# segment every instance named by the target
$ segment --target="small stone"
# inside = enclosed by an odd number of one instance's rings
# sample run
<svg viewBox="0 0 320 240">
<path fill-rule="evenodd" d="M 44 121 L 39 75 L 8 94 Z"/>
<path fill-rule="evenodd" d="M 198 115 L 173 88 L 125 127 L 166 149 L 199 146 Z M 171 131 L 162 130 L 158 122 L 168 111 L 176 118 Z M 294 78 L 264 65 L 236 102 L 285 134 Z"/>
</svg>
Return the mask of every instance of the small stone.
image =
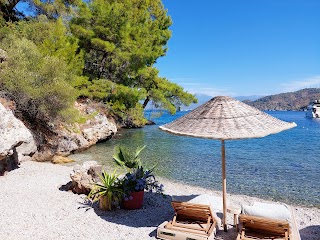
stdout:
<svg viewBox="0 0 320 240">
<path fill-rule="evenodd" d="M 59 156 L 57 156 L 57 155 L 53 157 L 51 161 L 52 163 L 57 164 L 69 163 L 74 162 L 74 160 L 67 157 Z"/>
</svg>

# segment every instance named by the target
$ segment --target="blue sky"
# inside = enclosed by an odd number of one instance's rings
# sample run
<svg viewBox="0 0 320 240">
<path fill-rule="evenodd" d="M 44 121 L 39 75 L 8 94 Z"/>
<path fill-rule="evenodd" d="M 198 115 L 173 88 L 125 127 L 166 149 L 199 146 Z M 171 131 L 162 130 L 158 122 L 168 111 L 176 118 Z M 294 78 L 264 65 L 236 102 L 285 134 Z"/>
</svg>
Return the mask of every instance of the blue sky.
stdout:
<svg viewBox="0 0 320 240">
<path fill-rule="evenodd" d="M 206 94 L 211 96 L 222 95 L 234 96 L 269 95 L 284 92 L 290 92 L 309 87 L 320 87 L 320 0 L 226 0 L 222 1 L 214 0 L 183 1 L 173 0 L 162 0 L 173 21 L 172 29 L 172 36 L 168 44 L 169 49 L 166 56 L 158 59 L 156 67 L 160 70 L 160 75 L 184 87 L 188 92 Z"/>
</svg>

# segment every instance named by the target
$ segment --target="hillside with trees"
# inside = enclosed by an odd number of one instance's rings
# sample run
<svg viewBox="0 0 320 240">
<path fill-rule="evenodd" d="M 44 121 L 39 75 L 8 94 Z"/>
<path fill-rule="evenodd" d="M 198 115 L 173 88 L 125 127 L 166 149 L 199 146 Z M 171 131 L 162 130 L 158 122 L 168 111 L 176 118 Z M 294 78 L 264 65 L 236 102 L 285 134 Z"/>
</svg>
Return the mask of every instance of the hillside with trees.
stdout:
<svg viewBox="0 0 320 240">
<path fill-rule="evenodd" d="M 317 99 L 320 99 L 320 88 L 307 88 L 294 92 L 290 92 L 267 96 L 260 98 L 254 101 L 242 101 L 248 104 L 261 110 L 302 110 L 306 108 L 311 102 Z"/>
</svg>

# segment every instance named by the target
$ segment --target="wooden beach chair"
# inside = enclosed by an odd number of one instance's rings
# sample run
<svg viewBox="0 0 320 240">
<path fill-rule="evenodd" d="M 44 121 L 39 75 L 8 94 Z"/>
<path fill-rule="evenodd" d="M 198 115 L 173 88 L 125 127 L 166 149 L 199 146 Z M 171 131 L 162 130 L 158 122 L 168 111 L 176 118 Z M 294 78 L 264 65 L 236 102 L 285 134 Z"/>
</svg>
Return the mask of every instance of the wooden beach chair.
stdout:
<svg viewBox="0 0 320 240">
<path fill-rule="evenodd" d="M 241 228 L 236 240 L 262 239 L 283 240 L 301 240 L 300 236 L 294 216 L 293 211 L 287 206 L 277 204 L 259 203 L 258 205 L 259 207 L 254 207 L 248 211 L 242 209 L 243 213 L 239 215 L 239 220 Z M 268 210 L 268 205 L 272 207 Z M 261 209 L 257 210 L 260 207 Z"/>
<path fill-rule="evenodd" d="M 175 212 L 175 214 L 172 221 L 162 223 L 158 228 L 157 233 L 157 237 L 161 239 L 176 240 L 184 240 L 188 239 L 197 240 L 213 240 L 215 235 L 217 223 L 213 216 L 214 215 L 209 205 L 199 204 L 184 202 L 177 202 L 173 201 L 171 204 Z"/>
</svg>

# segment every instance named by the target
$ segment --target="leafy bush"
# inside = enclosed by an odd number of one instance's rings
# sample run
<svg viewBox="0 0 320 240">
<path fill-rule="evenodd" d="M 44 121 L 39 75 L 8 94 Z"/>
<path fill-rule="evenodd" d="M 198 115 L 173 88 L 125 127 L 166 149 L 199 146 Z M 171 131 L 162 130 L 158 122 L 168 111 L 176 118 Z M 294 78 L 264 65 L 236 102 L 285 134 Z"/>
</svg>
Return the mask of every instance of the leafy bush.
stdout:
<svg viewBox="0 0 320 240">
<path fill-rule="evenodd" d="M 140 102 L 145 96 L 145 91 L 141 89 L 133 88 L 128 87 L 121 84 L 118 84 L 106 79 L 94 79 L 91 83 L 85 82 L 79 83 L 79 89 L 81 92 L 81 96 L 88 97 L 97 101 L 103 101 L 107 105 L 114 115 L 120 117 L 125 123 L 130 122 L 137 126 L 142 126 L 147 122 L 144 116 L 143 111 L 142 105 Z"/>
<path fill-rule="evenodd" d="M 19 38 L 25 38 L 33 42 L 37 46 L 39 51 L 45 56 L 54 56 L 64 61 L 67 66 L 70 73 L 80 76 L 82 72 L 84 65 L 84 55 L 82 51 L 79 52 L 78 39 L 72 36 L 68 31 L 67 27 L 63 23 L 61 17 L 56 20 L 49 20 L 45 15 L 41 15 L 36 18 L 29 21 L 20 21 L 16 23 L 8 23 L 6 27 L 0 30 L 0 37 L 6 38 L 10 35 L 14 35 Z"/>
<path fill-rule="evenodd" d="M 68 67 L 65 61 L 57 57 L 45 55 L 41 53 L 36 45 L 31 41 L 24 38 L 19 39 L 18 37 L 12 35 L 0 42 L 0 48 L 4 49 L 8 55 L 8 60 L 4 62 L 0 65 L 0 87 L 10 99 L 14 100 L 16 104 L 16 110 L 21 112 L 31 121 L 35 119 L 62 117 L 61 113 L 67 109 L 72 108 L 77 95 L 77 92 L 70 85 L 73 76 L 69 74 Z M 65 119 L 72 118 L 72 116 L 64 116 Z"/>
</svg>

